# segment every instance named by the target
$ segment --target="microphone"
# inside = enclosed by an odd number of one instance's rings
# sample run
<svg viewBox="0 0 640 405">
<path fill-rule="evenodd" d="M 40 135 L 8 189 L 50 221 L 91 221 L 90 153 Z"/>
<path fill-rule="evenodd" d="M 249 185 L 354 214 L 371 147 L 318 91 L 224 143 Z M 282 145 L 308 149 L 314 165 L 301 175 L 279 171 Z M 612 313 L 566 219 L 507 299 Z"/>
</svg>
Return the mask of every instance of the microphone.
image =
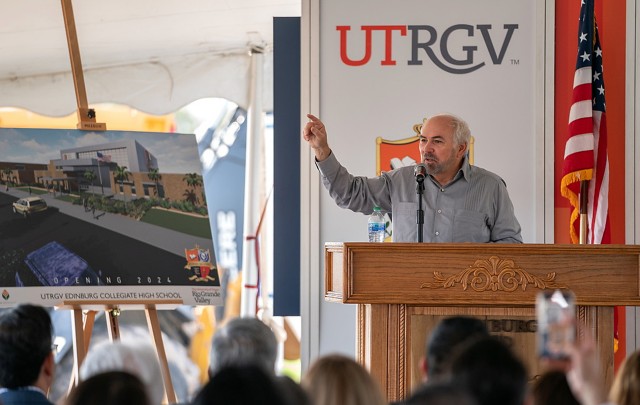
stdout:
<svg viewBox="0 0 640 405">
<path fill-rule="evenodd" d="M 422 163 L 418 164 L 414 167 L 414 176 L 416 179 L 416 181 L 420 183 L 423 182 L 427 174 L 427 169 L 425 164 Z"/>
</svg>

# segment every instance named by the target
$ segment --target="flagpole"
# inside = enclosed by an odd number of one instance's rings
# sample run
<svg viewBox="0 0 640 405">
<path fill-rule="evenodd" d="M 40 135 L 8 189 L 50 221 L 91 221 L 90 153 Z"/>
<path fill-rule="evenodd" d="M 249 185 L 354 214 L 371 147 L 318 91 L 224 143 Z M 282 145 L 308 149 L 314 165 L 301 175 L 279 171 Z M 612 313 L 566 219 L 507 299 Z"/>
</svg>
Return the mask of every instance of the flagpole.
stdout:
<svg viewBox="0 0 640 405">
<path fill-rule="evenodd" d="M 580 227 L 579 244 L 587 244 L 587 233 L 588 207 L 587 209 L 588 201 L 588 194 L 589 180 L 582 180 L 580 183 L 580 204 L 579 208 L 580 218 Z"/>
<path fill-rule="evenodd" d="M 100 162 L 100 158 L 97 159 L 98 165 L 98 169 L 99 179 L 101 186 L 102 195 L 104 196 L 104 190 L 101 173 Z"/>
</svg>

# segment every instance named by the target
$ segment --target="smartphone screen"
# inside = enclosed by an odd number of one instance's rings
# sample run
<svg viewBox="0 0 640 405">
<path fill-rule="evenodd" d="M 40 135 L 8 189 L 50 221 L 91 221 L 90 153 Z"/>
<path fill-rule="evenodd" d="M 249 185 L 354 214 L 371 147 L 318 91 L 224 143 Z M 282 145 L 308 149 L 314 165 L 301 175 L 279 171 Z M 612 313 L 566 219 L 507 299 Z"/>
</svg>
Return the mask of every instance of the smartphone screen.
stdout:
<svg viewBox="0 0 640 405">
<path fill-rule="evenodd" d="M 539 357 L 554 359 L 565 359 L 569 357 L 569 348 L 575 343 L 576 328 L 575 296 L 570 290 L 546 290 L 537 295 L 536 303 L 537 331 L 537 350 Z"/>
</svg>

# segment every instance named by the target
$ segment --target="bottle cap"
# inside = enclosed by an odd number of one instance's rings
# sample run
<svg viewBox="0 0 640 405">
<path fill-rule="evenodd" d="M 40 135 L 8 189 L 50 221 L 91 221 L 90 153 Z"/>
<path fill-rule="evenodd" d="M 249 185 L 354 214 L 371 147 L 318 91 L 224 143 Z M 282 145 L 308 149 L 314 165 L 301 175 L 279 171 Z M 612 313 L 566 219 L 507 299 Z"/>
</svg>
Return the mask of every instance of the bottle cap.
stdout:
<svg viewBox="0 0 640 405">
<path fill-rule="evenodd" d="M 376 211 L 381 211 L 381 208 L 377 206 L 374 206 L 373 210 Z"/>
</svg>

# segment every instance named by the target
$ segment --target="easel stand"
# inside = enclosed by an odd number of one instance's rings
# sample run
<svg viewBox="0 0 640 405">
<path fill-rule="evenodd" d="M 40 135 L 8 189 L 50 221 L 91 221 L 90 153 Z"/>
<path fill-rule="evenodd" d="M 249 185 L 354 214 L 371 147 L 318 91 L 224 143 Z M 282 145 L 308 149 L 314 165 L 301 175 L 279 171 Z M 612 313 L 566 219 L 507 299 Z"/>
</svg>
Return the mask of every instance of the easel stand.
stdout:
<svg viewBox="0 0 640 405">
<path fill-rule="evenodd" d="M 166 400 L 170 405 L 177 402 L 169 371 L 168 363 L 161 332 L 156 307 L 158 303 L 154 302 L 128 301 L 119 301 L 101 302 L 99 306 L 95 302 L 85 301 L 64 301 L 60 308 L 64 308 L 73 310 L 72 323 L 74 362 L 69 388 L 70 389 L 79 384 L 79 371 L 82 364 L 87 355 L 96 314 L 98 310 L 104 310 L 110 341 L 118 341 L 120 336 L 118 317 L 122 308 L 136 309 L 143 307 L 146 315 L 147 323 L 159 361 L 164 383 Z M 163 301 L 162 305 L 180 305 L 183 301 Z"/>
<path fill-rule="evenodd" d="M 119 332 L 118 317 L 120 313 L 120 309 L 128 306 L 131 309 L 144 308 L 150 333 L 152 337 L 160 365 L 163 377 L 166 397 L 168 403 L 176 403 L 176 398 L 169 372 L 168 364 L 160 330 L 156 306 L 160 304 L 156 302 L 97 302 L 79 301 L 63 302 L 63 307 L 73 309 L 72 326 L 73 330 L 74 364 L 70 385 L 70 389 L 79 383 L 79 369 L 85 357 L 89 346 L 96 313 L 99 310 L 105 310 L 110 341 L 119 340 Z M 106 131 L 106 123 L 97 123 L 95 111 L 88 106 L 87 96 L 75 22 L 72 5 L 72 0 L 61 0 L 61 4 L 67 38 L 68 48 L 77 104 L 78 130 Z M 161 305 L 181 305 L 182 301 L 171 302 L 163 301 Z"/>
<path fill-rule="evenodd" d="M 61 3 L 65 26 L 72 73 L 73 78 L 77 104 L 77 114 L 78 118 L 77 129 L 102 131 L 106 130 L 106 123 L 96 123 L 95 110 L 89 109 L 84 78 L 75 22 L 71 0 L 61 0 Z"/>
</svg>

